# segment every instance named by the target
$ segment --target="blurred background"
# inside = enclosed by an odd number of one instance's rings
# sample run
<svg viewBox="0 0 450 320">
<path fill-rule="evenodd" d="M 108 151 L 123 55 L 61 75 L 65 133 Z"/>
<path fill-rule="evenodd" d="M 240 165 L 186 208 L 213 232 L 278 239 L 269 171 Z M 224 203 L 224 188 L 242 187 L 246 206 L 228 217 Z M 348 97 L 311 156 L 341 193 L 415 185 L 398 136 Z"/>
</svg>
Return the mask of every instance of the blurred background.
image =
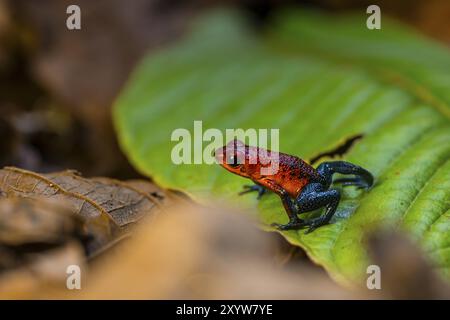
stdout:
<svg viewBox="0 0 450 320">
<path fill-rule="evenodd" d="M 111 107 L 134 67 L 144 55 L 171 44 L 188 32 L 191 21 L 204 11 L 217 6 L 232 6 L 246 12 L 255 30 L 263 30 L 277 10 L 293 6 L 313 8 L 334 12 L 357 10 L 364 13 L 369 4 L 379 4 L 383 13 L 413 26 L 425 34 L 450 46 L 450 4 L 448 0 L 385 1 L 345 0 L 290 1 L 286 0 L 132 0 L 76 0 L 0 0 L 0 134 L 0 166 L 14 166 L 43 173 L 73 168 L 88 176 L 105 176 L 118 179 L 142 178 L 131 166 L 118 147 L 111 120 Z M 372 241 L 374 259 L 387 270 L 386 276 L 393 284 L 379 296 L 367 292 L 351 291 L 337 286 L 324 271 L 311 263 L 300 249 L 291 247 L 279 235 L 261 233 L 240 214 L 230 216 L 228 212 L 212 218 L 207 209 L 193 208 L 188 220 L 185 211 L 175 207 L 174 214 L 159 221 L 159 227 L 151 228 L 144 223 L 136 237 L 126 244 L 125 256 L 110 255 L 92 267 L 92 283 L 89 290 L 76 297 L 89 298 L 340 298 L 440 298 L 449 296 L 449 288 L 435 280 L 429 268 L 413 246 L 397 235 L 381 235 Z M 62 238 L 56 242 L 63 250 L 38 261 L 33 270 L 23 270 L 0 280 L 0 296 L 11 298 L 73 297 L 67 292 L 51 286 L 67 276 L 55 270 L 73 260 L 83 265 L 85 251 L 73 239 L 78 237 L 77 221 L 71 220 Z M 82 9 L 82 30 L 70 32 L 66 27 L 66 7 L 77 3 Z M 1 204 L 3 212 L 14 212 L 17 203 Z M 404 262 L 409 260 L 410 272 L 403 271 Z M 114 284 L 109 283 L 111 278 L 122 279 Z M 166 192 L 153 186 L 152 192 Z M 239 263 L 241 268 L 228 268 Z M 179 247 L 179 241 L 183 242 L 183 251 Z"/>
</svg>

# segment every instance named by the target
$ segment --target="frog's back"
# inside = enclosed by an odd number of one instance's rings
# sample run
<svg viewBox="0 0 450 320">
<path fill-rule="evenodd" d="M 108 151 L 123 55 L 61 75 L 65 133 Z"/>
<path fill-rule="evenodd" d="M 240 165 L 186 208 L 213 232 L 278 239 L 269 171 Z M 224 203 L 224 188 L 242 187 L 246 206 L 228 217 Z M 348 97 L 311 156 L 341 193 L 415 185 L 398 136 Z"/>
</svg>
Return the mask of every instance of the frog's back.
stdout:
<svg viewBox="0 0 450 320">
<path fill-rule="evenodd" d="M 279 153 L 279 168 L 278 173 L 274 176 L 278 184 L 283 186 L 286 191 L 293 197 L 297 197 L 305 186 L 310 182 L 319 180 L 320 176 L 313 167 L 298 157 L 282 153 Z"/>
</svg>

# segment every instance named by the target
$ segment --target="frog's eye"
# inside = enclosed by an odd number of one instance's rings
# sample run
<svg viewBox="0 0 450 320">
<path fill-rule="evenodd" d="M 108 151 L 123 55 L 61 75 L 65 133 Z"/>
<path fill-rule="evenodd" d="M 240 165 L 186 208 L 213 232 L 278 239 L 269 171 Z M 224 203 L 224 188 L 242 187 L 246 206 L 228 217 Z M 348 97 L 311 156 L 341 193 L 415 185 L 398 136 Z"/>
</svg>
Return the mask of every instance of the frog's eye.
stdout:
<svg viewBox="0 0 450 320">
<path fill-rule="evenodd" d="M 233 168 L 240 166 L 242 163 L 243 162 L 238 160 L 240 160 L 237 155 L 232 155 L 228 157 L 226 163 L 231 167 L 235 167 Z"/>
</svg>

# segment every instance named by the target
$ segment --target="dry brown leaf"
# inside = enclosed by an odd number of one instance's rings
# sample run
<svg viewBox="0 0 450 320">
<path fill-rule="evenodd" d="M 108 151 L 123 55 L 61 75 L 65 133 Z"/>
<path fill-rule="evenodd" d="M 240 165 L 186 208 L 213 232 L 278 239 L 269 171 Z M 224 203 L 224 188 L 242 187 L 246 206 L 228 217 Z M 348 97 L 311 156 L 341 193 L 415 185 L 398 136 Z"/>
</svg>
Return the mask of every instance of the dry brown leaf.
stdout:
<svg viewBox="0 0 450 320">
<path fill-rule="evenodd" d="M 74 264 L 84 267 L 86 258 L 82 242 L 88 238 L 82 217 L 76 215 L 62 203 L 42 198 L 27 198 L 14 196 L 9 198 L 0 198 L 0 298 L 26 298 L 42 290 L 49 291 L 61 289 L 67 276 L 66 270 L 69 265 Z"/>
<path fill-rule="evenodd" d="M 84 178 L 79 173 L 70 170 L 45 174 L 41 174 L 13 167 L 0 168 L 0 297 L 12 298 L 17 297 L 28 298 L 42 293 L 43 296 L 66 289 L 66 267 L 71 264 L 76 264 L 83 268 L 83 275 L 86 270 L 86 260 L 100 257 L 106 253 L 113 253 L 115 247 L 130 235 L 132 230 L 130 226 L 143 219 L 152 218 L 166 206 L 172 202 L 167 192 L 148 181 L 141 180 L 123 181 L 100 177 L 94 178 Z"/>
<path fill-rule="evenodd" d="M 63 204 L 43 199 L 38 199 L 11 197 L 13 198 L 0 198 L 0 271 L 16 268 L 28 263 L 38 255 L 42 255 L 46 252 L 55 248 L 60 247 L 69 242 L 85 240 L 87 237 L 81 217 L 75 215 L 66 207 Z"/>
<path fill-rule="evenodd" d="M 8 196 L 13 195 L 27 197 L 41 197 L 68 202 L 77 214 L 90 219 L 111 219 L 119 228 L 137 221 L 144 215 L 153 210 L 160 205 L 160 199 L 137 189 L 128 183 L 106 178 L 94 178 L 90 179 L 82 177 L 77 172 L 69 170 L 55 173 L 41 174 L 13 167 L 6 167 L 0 171 L 0 189 Z"/>
<path fill-rule="evenodd" d="M 16 246 L 24 245 L 30 243 L 59 243 L 69 237 L 76 235 L 81 229 L 81 219 L 76 219 L 67 208 L 52 202 L 39 199 L 13 198 L 0 198 L 0 241 L 1 245 Z"/>
<path fill-rule="evenodd" d="M 60 172 L 41 174 L 13 167 L 6 167 L 0 170 L 0 196 L 7 197 L 22 197 L 30 199 L 46 199 L 68 207 L 69 211 L 83 219 L 86 231 L 85 235 L 88 239 L 85 243 L 86 250 L 89 256 L 94 254 L 115 239 L 124 235 L 129 230 L 128 226 L 137 222 L 142 218 L 154 215 L 161 210 L 163 206 L 170 202 L 164 191 L 147 181 L 134 181 L 130 183 L 106 178 L 84 178 L 74 171 L 69 170 Z M 42 234 L 43 228 L 30 228 L 25 232 L 36 232 L 44 238 Z M 45 219 L 42 210 L 38 209 L 37 214 Z M 14 232 L 8 231 L 10 237 Z M 8 228 L 14 227 L 5 225 Z"/>
</svg>

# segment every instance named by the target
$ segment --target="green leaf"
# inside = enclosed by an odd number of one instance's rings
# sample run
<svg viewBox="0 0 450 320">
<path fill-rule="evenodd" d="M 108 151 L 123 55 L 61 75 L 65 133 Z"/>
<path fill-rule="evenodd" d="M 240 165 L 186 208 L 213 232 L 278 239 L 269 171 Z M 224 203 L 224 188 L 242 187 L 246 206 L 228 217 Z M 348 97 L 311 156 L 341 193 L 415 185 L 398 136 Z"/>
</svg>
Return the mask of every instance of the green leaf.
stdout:
<svg viewBox="0 0 450 320">
<path fill-rule="evenodd" d="M 382 30 L 367 30 L 364 15 L 331 17 L 312 12 L 282 13 L 266 35 L 253 35 L 241 16 L 235 12 L 218 11 L 204 17 L 194 26 L 190 35 L 176 45 L 146 58 L 133 75 L 127 87 L 116 102 L 114 118 L 121 145 L 135 166 L 163 186 L 184 191 L 200 202 L 220 197 L 237 204 L 256 208 L 265 229 L 273 231 L 269 224 L 274 222 L 285 223 L 287 218 L 279 198 L 270 194 L 258 202 L 253 194 L 238 198 L 237 194 L 248 181 L 227 171 L 217 165 L 174 165 L 171 160 L 171 150 L 176 143 L 170 140 L 172 130 L 185 127 L 192 132 L 194 120 L 203 120 L 203 130 L 210 128 L 280 128 L 280 151 L 308 159 L 325 150 L 331 149 L 347 138 L 359 134 L 365 135 L 343 158 L 348 161 L 366 167 L 377 179 L 371 191 L 358 191 L 350 187 L 343 189 L 343 197 L 332 223 L 305 235 L 304 230 L 281 232 L 290 243 L 303 247 L 314 261 L 321 265 L 337 280 L 344 283 L 363 281 L 369 261 L 364 243 L 366 233 L 379 226 L 400 228 L 412 236 L 428 254 L 435 267 L 450 277 L 450 160 L 450 55 L 448 50 L 410 31 L 383 18 Z M 320 211 L 308 215 L 318 215 Z"/>
</svg>

